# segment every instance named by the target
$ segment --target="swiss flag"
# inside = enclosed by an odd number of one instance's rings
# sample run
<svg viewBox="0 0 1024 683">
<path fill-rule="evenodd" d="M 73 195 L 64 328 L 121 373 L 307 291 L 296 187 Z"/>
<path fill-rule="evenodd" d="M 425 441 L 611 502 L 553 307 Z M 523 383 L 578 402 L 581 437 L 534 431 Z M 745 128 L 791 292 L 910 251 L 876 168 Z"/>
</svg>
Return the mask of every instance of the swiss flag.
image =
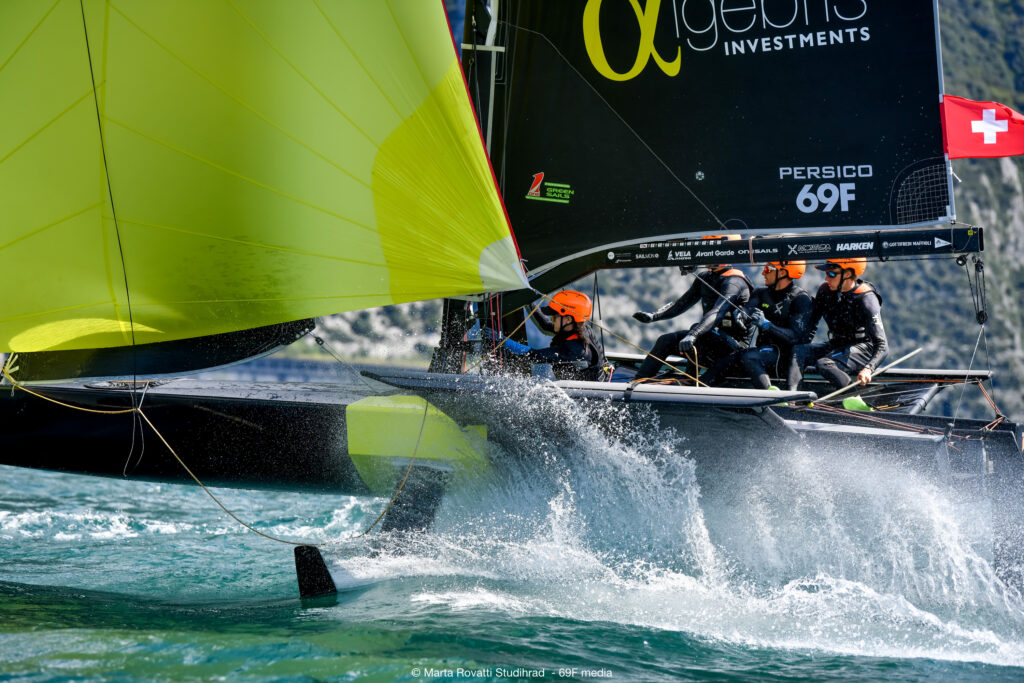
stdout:
<svg viewBox="0 0 1024 683">
<path fill-rule="evenodd" d="M 974 101 L 946 95 L 941 106 L 946 153 L 952 158 L 993 157 L 1024 155 L 1024 116 L 999 103 Z"/>
</svg>

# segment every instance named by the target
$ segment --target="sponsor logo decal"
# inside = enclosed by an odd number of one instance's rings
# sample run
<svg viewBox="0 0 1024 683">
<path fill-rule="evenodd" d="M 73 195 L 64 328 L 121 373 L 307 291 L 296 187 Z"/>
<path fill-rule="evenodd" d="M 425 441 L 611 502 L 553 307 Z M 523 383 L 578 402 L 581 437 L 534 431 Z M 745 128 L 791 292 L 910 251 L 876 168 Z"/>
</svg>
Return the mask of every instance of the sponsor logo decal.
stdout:
<svg viewBox="0 0 1024 683">
<path fill-rule="evenodd" d="M 667 257 L 667 261 L 673 261 L 688 260 L 692 258 L 692 251 L 669 251 Z"/>
<path fill-rule="evenodd" d="M 648 0 L 642 5 L 638 0 L 587 0 L 581 21 L 584 45 L 591 64 L 599 75 L 613 81 L 628 81 L 640 75 L 652 62 L 665 76 L 674 77 L 680 73 L 683 49 L 696 54 L 716 51 L 728 57 L 747 56 L 751 58 L 762 53 L 822 48 L 870 42 L 871 32 L 867 17 L 871 0 L 820 0 L 816 3 L 792 1 L 789 8 L 751 0 L 746 6 L 732 5 L 725 0 L 681 1 Z M 605 40 L 618 38 L 620 31 L 637 36 L 632 66 L 627 60 L 612 67 L 605 50 Z M 631 26 L 616 25 L 616 36 L 601 34 L 601 14 L 603 5 L 618 11 L 615 22 L 605 21 L 607 30 L 610 23 L 635 22 L 636 30 Z M 661 52 L 654 45 L 667 42 L 659 35 L 659 16 L 663 10 L 673 20 L 660 22 L 662 31 L 675 30 L 676 49 L 662 47 Z M 627 8 L 632 10 L 631 20 L 628 13 Z M 623 48 L 632 51 L 632 45 Z"/>
<path fill-rule="evenodd" d="M 945 246 L 951 246 L 951 242 L 935 236 L 934 241 L 934 249 L 938 249 Z"/>
<path fill-rule="evenodd" d="M 787 245 L 788 251 L 788 255 L 814 255 L 830 253 L 831 251 L 831 244 L 798 244 L 796 245 Z"/>
<path fill-rule="evenodd" d="M 881 244 L 883 248 L 894 248 L 917 247 L 928 247 L 934 244 L 928 240 L 916 240 L 914 241 L 885 241 Z M 935 248 L 938 248 L 939 244 L 935 244 Z"/>
<path fill-rule="evenodd" d="M 837 210 L 841 212 L 851 211 L 851 205 L 857 198 L 857 182 L 823 182 L 802 184 L 795 198 L 795 204 L 799 211 L 806 214 L 818 212 L 827 213 Z M 779 166 L 777 179 L 781 181 L 798 181 L 817 180 L 826 181 L 868 179 L 873 177 L 873 164 L 838 164 L 829 166 Z"/>
<path fill-rule="evenodd" d="M 545 173 L 541 171 L 540 173 L 534 174 L 532 183 L 527 193 L 527 197 L 540 197 L 540 190 Z"/>
<path fill-rule="evenodd" d="M 871 241 L 866 242 L 841 243 L 836 246 L 836 252 L 849 251 L 871 250 L 875 244 Z"/>
<path fill-rule="evenodd" d="M 873 166 L 869 164 L 851 165 L 821 166 L 791 166 L 779 167 L 779 180 L 791 179 L 796 180 L 802 180 L 819 179 L 823 180 L 869 178 L 873 177 Z"/>
<path fill-rule="evenodd" d="M 648 0 L 645 7 L 641 9 L 639 3 L 634 0 L 630 3 L 639 29 L 640 37 L 635 60 L 631 68 L 625 72 L 617 72 L 611 66 L 604 51 L 600 29 L 600 13 L 603 0 L 589 0 L 584 10 L 582 23 L 585 48 L 592 64 L 599 74 L 610 80 L 617 81 L 631 80 L 642 72 L 652 58 L 659 69 L 672 78 L 679 73 L 681 61 L 681 48 L 677 47 L 676 53 L 670 62 L 666 60 L 656 51 L 654 45 L 661 0 Z"/>
<path fill-rule="evenodd" d="M 574 189 L 568 184 L 546 181 L 544 171 L 533 175 L 532 181 L 525 198 L 533 200 L 551 202 L 565 204 L 569 204 L 574 194 Z"/>
</svg>

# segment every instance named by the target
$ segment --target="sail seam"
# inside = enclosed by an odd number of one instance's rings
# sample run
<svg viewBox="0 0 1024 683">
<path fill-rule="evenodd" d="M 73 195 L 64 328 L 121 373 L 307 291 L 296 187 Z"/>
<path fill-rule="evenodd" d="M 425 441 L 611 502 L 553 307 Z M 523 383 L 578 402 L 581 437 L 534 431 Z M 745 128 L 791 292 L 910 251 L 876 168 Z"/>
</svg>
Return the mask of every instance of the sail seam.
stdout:
<svg viewBox="0 0 1024 683">
<path fill-rule="evenodd" d="M 245 303 L 273 303 L 299 301 L 325 301 L 345 299 L 362 299 L 379 298 L 382 302 L 380 306 L 439 298 L 447 295 L 436 290 L 425 290 L 408 293 L 413 299 L 397 301 L 391 294 L 348 294 L 313 296 L 223 299 L 179 301 L 172 301 L 162 300 L 157 303 L 139 303 L 136 308 L 197 305 Z M 467 285 L 465 291 L 458 291 L 453 294 L 458 296 L 479 293 Z"/>
<path fill-rule="evenodd" d="M 405 118 L 394 103 L 374 77 L 366 66 L 343 36 L 335 24 L 328 16 L 318 1 L 314 0 L 314 4 L 320 12 L 341 43 L 345 46 L 356 62 L 374 85 L 376 86 L 382 97 L 391 107 L 397 116 L 401 119 Z"/>
<path fill-rule="evenodd" d="M 66 115 L 77 106 L 87 99 L 91 93 L 87 90 L 83 95 L 74 101 L 65 109 L 56 115 L 56 116 L 26 138 L 0 159 L 0 164 L 4 163 L 26 145 Z"/>
<path fill-rule="evenodd" d="M 416 58 L 416 53 L 412 48 L 401 26 L 401 24 L 396 16 L 389 0 L 385 0 L 385 4 L 395 23 L 395 26 L 419 74 L 424 84 L 428 90 L 432 90 L 435 86 L 430 83 L 423 71 L 419 61 Z"/>
<path fill-rule="evenodd" d="M 101 301 L 79 304 L 43 311 L 35 311 L 31 313 L 18 315 L 2 318 L 0 318 L 0 322 L 11 322 L 11 321 L 28 319 L 74 310 L 98 306 L 104 306 L 112 302 L 108 300 L 101 300 Z"/>
<path fill-rule="evenodd" d="M 116 7 L 112 8 L 149 40 L 198 77 L 267 124 L 280 132 L 292 141 L 367 188 L 372 186 L 367 182 L 314 149 L 232 93 L 227 89 L 198 70 L 136 23 Z M 357 126 L 354 121 L 346 115 L 331 102 L 327 100 L 332 107 L 376 148 L 380 145 Z"/>
<path fill-rule="evenodd" d="M 325 214 L 339 219 L 377 235 L 377 231 L 373 228 L 319 206 L 283 191 L 279 190 L 217 163 L 147 134 L 122 122 L 107 116 L 105 120 L 147 140 L 227 174 L 250 184 L 281 196 Z"/>
<path fill-rule="evenodd" d="M 252 29 L 266 44 L 273 51 L 315 92 L 328 104 L 344 118 L 375 147 L 379 147 L 378 143 L 352 119 L 325 93 L 318 87 L 270 41 L 264 33 L 232 2 L 228 0 L 228 4 Z"/>
<path fill-rule="evenodd" d="M 0 246 L 0 252 L 17 243 L 30 238 L 48 229 L 56 226 L 68 221 L 102 205 L 102 202 L 96 202 L 55 221 L 24 234 Z"/>
<path fill-rule="evenodd" d="M 57 0 L 22 41 L 0 66 L 0 72 L 2 72 L 20 51 L 25 46 L 38 30 L 58 5 L 60 4 L 61 0 Z"/>
<path fill-rule="evenodd" d="M 227 237 L 209 234 L 168 225 L 154 223 L 130 219 L 122 219 L 121 223 L 162 230 L 213 240 L 273 251 L 333 260 L 369 266 L 387 267 L 385 263 L 372 262 L 296 249 Z"/>
</svg>

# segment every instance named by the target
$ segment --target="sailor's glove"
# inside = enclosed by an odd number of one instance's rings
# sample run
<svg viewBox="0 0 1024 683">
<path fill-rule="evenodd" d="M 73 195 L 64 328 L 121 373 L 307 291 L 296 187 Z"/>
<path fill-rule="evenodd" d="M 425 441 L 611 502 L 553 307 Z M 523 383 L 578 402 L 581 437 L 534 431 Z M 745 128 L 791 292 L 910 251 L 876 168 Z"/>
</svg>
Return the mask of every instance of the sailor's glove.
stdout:
<svg viewBox="0 0 1024 683">
<path fill-rule="evenodd" d="M 633 318 L 640 322 L 645 324 L 650 323 L 654 321 L 654 316 L 651 312 L 639 311 L 633 314 Z"/>
<path fill-rule="evenodd" d="M 695 342 L 695 336 L 691 334 L 687 334 L 679 343 L 679 352 L 682 354 L 688 354 L 693 350 Z"/>
<path fill-rule="evenodd" d="M 755 309 L 751 315 L 751 322 L 762 330 L 766 330 L 771 324 L 765 317 L 764 313 L 759 309 Z"/>
</svg>

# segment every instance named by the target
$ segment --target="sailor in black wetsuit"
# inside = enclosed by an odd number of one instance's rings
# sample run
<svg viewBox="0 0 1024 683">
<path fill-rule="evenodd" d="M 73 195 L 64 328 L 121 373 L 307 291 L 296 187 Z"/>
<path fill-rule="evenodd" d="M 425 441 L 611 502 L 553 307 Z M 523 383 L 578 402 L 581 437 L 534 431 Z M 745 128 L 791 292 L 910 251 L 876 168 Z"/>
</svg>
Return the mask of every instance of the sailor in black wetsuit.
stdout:
<svg viewBox="0 0 1024 683">
<path fill-rule="evenodd" d="M 788 378 L 789 390 L 796 390 L 802 378 L 803 369 L 810 364 L 814 364 L 819 373 L 838 389 L 850 384 L 850 373 L 856 373 L 856 380 L 864 386 L 871 381 L 872 373 L 887 355 L 887 341 L 880 314 L 882 299 L 872 284 L 858 278 L 866 271 L 866 258 L 844 259 L 831 259 L 816 268 L 826 271 L 826 281 L 819 289 L 814 299 L 813 311 L 804 336 L 805 341 L 811 342 L 820 319 L 824 318 L 828 326 L 829 340 L 826 344 L 805 343 L 795 347 Z"/>
<path fill-rule="evenodd" d="M 695 346 L 698 351 L 698 361 L 705 365 L 729 354 L 738 349 L 745 330 L 735 319 L 735 313 L 748 302 L 753 287 L 743 272 L 728 265 L 715 265 L 696 275 L 694 283 L 677 301 L 666 305 L 654 313 L 639 311 L 632 316 L 643 324 L 673 318 L 685 312 L 699 301 L 703 311 L 703 318 L 688 330 L 661 335 L 641 364 L 635 379 L 652 378 L 662 366 L 662 361 L 672 354 L 691 355 Z M 741 239 L 739 235 L 707 236 L 702 239 Z M 680 274 L 688 274 L 682 266 Z"/>
<path fill-rule="evenodd" d="M 604 355 L 599 345 L 594 341 L 587 322 L 592 312 L 592 302 L 586 294 L 572 290 L 563 290 L 552 296 L 548 304 L 541 309 L 544 316 L 534 315 L 539 327 L 548 332 L 553 332 L 554 336 L 547 348 L 535 350 L 528 346 L 494 334 L 486 327 L 482 333 L 483 337 L 491 339 L 511 353 L 526 356 L 531 363 L 549 363 L 557 380 L 603 381 L 607 378 Z"/>
<path fill-rule="evenodd" d="M 701 382 L 714 386 L 736 363 L 741 364 L 757 389 L 771 389 L 769 370 L 773 376 L 779 377 L 788 370 L 794 343 L 801 341 L 812 312 L 812 299 L 795 281 L 802 277 L 806 269 L 806 261 L 781 261 L 767 263 L 762 272 L 766 285 L 755 289 L 743 311 L 749 328 L 747 341 L 750 348 L 744 348 L 719 361 L 701 377 Z"/>
</svg>

